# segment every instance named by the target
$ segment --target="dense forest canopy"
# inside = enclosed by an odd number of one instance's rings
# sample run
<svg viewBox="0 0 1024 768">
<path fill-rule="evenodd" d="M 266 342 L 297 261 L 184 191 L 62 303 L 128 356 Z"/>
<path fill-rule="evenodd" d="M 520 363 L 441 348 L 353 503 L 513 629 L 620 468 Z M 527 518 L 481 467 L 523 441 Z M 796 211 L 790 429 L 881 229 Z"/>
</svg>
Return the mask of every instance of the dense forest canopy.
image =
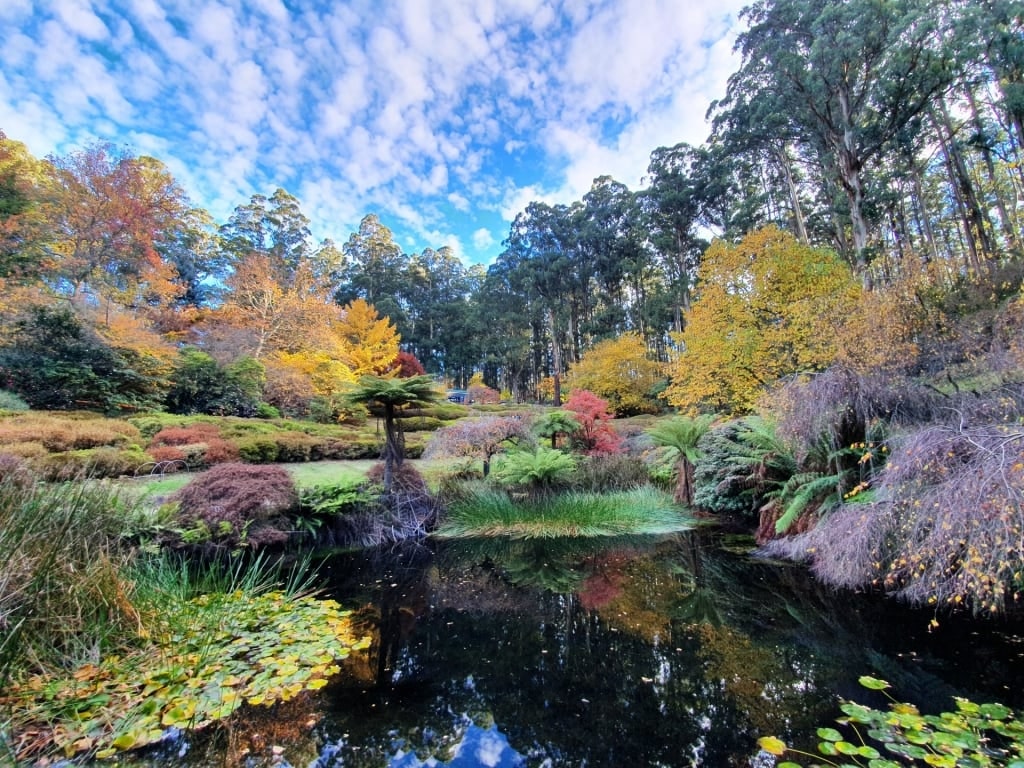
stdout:
<svg viewBox="0 0 1024 768">
<path fill-rule="evenodd" d="M 940 347 L 944 364 L 961 354 L 948 345 L 950 302 L 996 304 L 1019 293 L 1024 219 L 1024 18 L 1011 0 L 759 0 L 743 12 L 748 27 L 736 41 L 742 62 L 708 115 L 713 130 L 704 144 L 655 148 L 641 190 L 602 175 L 582 199 L 568 204 L 531 203 L 515 217 L 500 255 L 488 268 L 464 265 L 447 246 L 406 254 L 379 216 L 369 213 L 346 239 L 313 241 L 300 201 L 283 189 L 253 195 L 221 223 L 196 206 L 161 161 L 100 142 L 63 155 L 36 159 L 16 138 L 0 134 L 0 266 L 4 384 L 36 406 L 117 410 L 157 407 L 248 414 L 264 402 L 293 415 L 338 415 L 338 393 L 365 374 L 394 372 L 399 348 L 452 385 L 465 386 L 474 373 L 513 399 L 562 398 L 563 377 L 593 380 L 605 342 L 627 336 L 643 371 L 643 391 L 613 395 L 636 411 L 655 406 L 654 395 L 667 384 L 667 403 L 694 410 L 749 411 L 759 390 L 790 374 L 826 368 L 859 344 L 853 363 L 927 367 Z M 652 386 L 649 365 L 663 364 L 669 380 Z M 827 315 L 829 345 L 814 337 L 814 324 Z"/>
</svg>

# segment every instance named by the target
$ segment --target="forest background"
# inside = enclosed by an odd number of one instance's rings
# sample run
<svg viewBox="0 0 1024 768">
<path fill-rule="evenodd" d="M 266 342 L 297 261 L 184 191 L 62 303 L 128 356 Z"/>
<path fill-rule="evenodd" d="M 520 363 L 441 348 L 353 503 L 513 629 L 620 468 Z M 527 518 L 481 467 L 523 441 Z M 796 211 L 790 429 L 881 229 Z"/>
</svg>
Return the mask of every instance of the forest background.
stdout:
<svg viewBox="0 0 1024 768">
<path fill-rule="evenodd" d="M 758 496 L 762 533 L 783 532 L 804 512 L 818 507 L 810 488 L 837 487 L 844 498 L 872 487 L 860 465 L 879 463 L 888 433 L 911 422 L 955 430 L 1009 428 L 1020 419 L 1023 307 L 1021 297 L 1024 176 L 1024 36 L 1019 8 L 1010 2 L 805 2 L 778 0 L 750 5 L 737 44 L 743 62 L 709 112 L 713 132 L 703 145 L 655 148 L 643 190 L 600 176 L 582 200 L 567 204 L 531 203 L 515 217 L 500 256 L 489 267 L 465 266 L 446 247 L 405 254 L 379 217 L 369 213 L 343 244 L 313 241 L 299 201 L 284 189 L 254 194 L 223 223 L 196 207 L 160 160 L 101 143 L 39 160 L 18 141 L 0 134 L 0 370 L 3 387 L 35 408 L 129 414 L 152 410 L 244 416 L 284 416 L 334 422 L 347 418 L 344 394 L 363 374 L 432 374 L 453 388 L 472 385 L 492 399 L 561 403 L 563 388 L 595 392 L 620 416 L 666 409 L 736 417 L 760 412 L 776 421 L 793 457 L 784 484 Z M 999 499 L 1020 506 L 1020 440 L 995 437 L 1007 479 Z M 723 476 L 704 507 L 725 509 Z"/>
</svg>

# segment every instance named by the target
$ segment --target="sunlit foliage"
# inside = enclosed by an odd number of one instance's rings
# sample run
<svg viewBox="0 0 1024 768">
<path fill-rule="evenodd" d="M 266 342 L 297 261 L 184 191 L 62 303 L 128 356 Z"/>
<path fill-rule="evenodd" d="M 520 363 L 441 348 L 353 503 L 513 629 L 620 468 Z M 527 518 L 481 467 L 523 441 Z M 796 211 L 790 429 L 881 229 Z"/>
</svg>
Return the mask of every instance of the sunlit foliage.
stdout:
<svg viewBox="0 0 1024 768">
<path fill-rule="evenodd" d="M 588 390 L 607 400 L 610 408 L 618 415 L 626 415 L 658 411 L 658 404 L 651 393 L 662 379 L 663 365 L 652 359 L 645 343 L 639 333 L 629 332 L 614 338 L 599 342 L 589 349 L 578 362 L 571 367 L 565 385 L 570 388 Z"/>
<path fill-rule="evenodd" d="M 670 366 L 671 384 L 663 395 L 673 405 L 685 409 L 709 408 L 742 413 L 753 409 L 762 391 L 785 375 L 822 369 L 836 357 L 836 334 L 846 313 L 858 302 L 862 290 L 847 265 L 829 251 L 802 245 L 791 235 L 771 226 L 749 234 L 736 246 L 718 239 L 704 256 L 698 299 L 686 316 L 687 325 L 680 339 L 683 350 Z"/>
</svg>

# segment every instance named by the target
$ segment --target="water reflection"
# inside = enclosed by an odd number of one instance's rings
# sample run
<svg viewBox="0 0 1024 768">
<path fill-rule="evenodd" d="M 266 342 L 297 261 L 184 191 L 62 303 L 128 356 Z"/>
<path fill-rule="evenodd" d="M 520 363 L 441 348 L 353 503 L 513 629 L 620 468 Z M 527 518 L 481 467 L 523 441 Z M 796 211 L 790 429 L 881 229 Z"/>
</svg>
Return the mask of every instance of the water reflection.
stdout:
<svg viewBox="0 0 1024 768">
<path fill-rule="evenodd" d="M 890 679 L 902 697 L 941 707 L 952 693 L 1024 704 L 1024 647 L 1007 631 L 947 622 L 929 634 L 928 617 L 864 596 L 833 593 L 812 582 L 801 568 L 758 561 L 726 550 L 714 533 L 690 532 L 669 537 L 644 539 L 456 542 L 332 557 L 323 569 L 327 593 L 358 611 L 374 641 L 371 651 L 349 663 L 342 679 L 311 700 L 314 711 L 294 748 L 288 742 L 274 759 L 249 750 L 246 765 L 277 760 L 316 768 L 407 766 L 724 766 L 749 764 L 757 736 L 773 733 L 801 743 L 813 740 L 813 728 L 835 715 L 835 694 L 869 700 L 855 679 L 869 673 Z M 214 733 L 194 738 L 192 753 L 209 760 Z M 308 758 L 310 741 L 320 745 L 315 759 Z M 151 764 L 171 764 L 152 754 Z"/>
</svg>

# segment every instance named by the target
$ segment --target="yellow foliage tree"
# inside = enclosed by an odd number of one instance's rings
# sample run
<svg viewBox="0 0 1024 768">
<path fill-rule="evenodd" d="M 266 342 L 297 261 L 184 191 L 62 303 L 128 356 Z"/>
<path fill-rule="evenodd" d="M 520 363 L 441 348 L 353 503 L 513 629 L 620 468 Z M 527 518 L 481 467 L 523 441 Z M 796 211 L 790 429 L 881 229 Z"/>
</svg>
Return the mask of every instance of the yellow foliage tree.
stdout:
<svg viewBox="0 0 1024 768">
<path fill-rule="evenodd" d="M 571 366 L 566 382 L 568 388 L 589 390 L 607 401 L 617 415 L 623 415 L 657 411 L 656 403 L 651 394 L 652 390 L 664 377 L 664 365 L 649 358 L 646 346 L 641 336 L 633 331 L 615 338 L 599 342 L 583 355 L 579 362 Z"/>
<path fill-rule="evenodd" d="M 400 338 L 395 327 L 387 317 L 381 318 L 374 307 L 363 299 L 355 299 L 342 309 L 341 316 L 332 323 L 332 333 L 336 340 L 336 348 L 330 351 L 350 369 L 356 378 L 363 375 L 379 375 L 385 372 L 398 356 Z"/>
<path fill-rule="evenodd" d="M 836 358 L 838 331 L 861 298 L 862 289 L 849 267 L 830 250 L 803 245 L 791 235 L 773 226 L 750 233 L 738 245 L 716 240 L 705 254 L 699 276 L 700 288 L 697 300 L 687 315 L 686 330 L 678 337 L 683 351 L 670 365 L 671 383 L 663 395 L 672 405 L 691 411 L 703 407 L 740 413 L 752 410 L 764 389 L 786 375 L 824 369 Z"/>
</svg>

